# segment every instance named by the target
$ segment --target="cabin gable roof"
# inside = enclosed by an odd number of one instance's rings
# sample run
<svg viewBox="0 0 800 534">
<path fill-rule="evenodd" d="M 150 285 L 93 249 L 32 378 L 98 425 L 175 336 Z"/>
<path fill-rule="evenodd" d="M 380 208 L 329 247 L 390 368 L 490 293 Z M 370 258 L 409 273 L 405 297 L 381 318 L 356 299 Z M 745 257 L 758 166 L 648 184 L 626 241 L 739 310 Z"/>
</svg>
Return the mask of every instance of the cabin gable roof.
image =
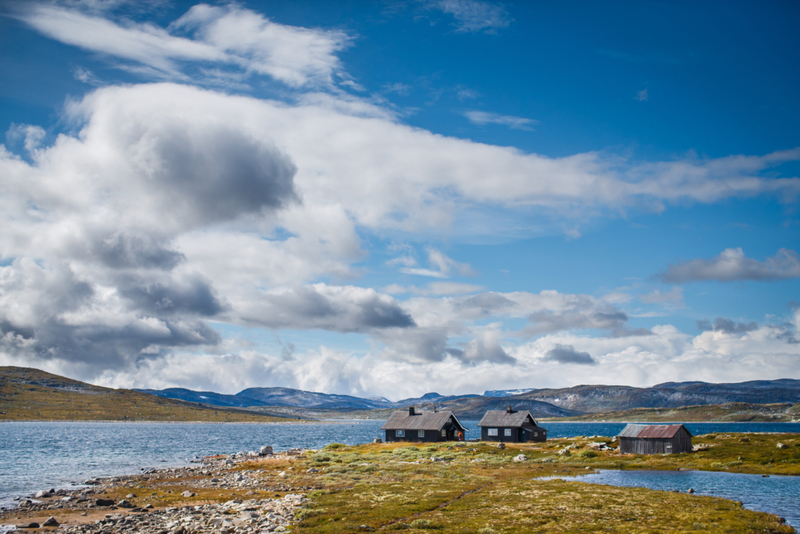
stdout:
<svg viewBox="0 0 800 534">
<path fill-rule="evenodd" d="M 491 410 L 486 412 L 478 424 L 481 427 L 521 427 L 526 424 L 529 425 L 538 426 L 529 411 L 514 411 L 510 412 L 507 410 Z"/>
<path fill-rule="evenodd" d="M 395 411 L 381 428 L 383 430 L 431 430 L 440 431 L 450 420 L 462 431 L 466 430 L 451 411 L 433 412 L 418 412 L 412 415 L 407 411 Z"/>
</svg>

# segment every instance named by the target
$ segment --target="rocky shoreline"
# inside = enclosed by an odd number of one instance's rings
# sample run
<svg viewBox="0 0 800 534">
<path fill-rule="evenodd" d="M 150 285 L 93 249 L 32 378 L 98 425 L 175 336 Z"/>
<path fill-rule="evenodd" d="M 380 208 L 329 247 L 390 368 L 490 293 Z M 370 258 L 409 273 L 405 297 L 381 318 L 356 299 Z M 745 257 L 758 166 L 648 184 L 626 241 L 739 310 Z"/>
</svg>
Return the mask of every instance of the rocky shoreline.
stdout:
<svg viewBox="0 0 800 534">
<path fill-rule="evenodd" d="M 33 495 L 19 497 L 17 508 L 0 512 L 0 531 L 19 533 L 43 531 L 83 534 L 107 532 L 157 534 L 190 534 L 209 532 L 228 534 L 285 532 L 293 522 L 297 511 L 307 502 L 305 492 L 314 488 L 286 484 L 285 472 L 294 470 L 293 462 L 309 451 L 293 449 L 273 455 L 272 447 L 262 447 L 261 451 L 208 457 L 193 466 L 142 470 L 142 474 L 91 479 L 83 482 L 83 487 L 70 490 L 42 490 Z"/>
</svg>

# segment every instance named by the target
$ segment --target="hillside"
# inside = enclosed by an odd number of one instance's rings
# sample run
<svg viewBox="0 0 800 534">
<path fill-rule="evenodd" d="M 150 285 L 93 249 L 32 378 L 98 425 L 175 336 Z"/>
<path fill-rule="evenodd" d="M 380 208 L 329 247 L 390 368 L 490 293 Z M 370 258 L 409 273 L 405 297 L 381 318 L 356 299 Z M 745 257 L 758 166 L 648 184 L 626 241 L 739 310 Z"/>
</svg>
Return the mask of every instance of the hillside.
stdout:
<svg viewBox="0 0 800 534">
<path fill-rule="evenodd" d="M 718 384 L 699 382 L 666 383 L 647 388 L 638 388 L 626 386 L 585 385 L 559 389 L 539 389 L 505 397 L 506 401 L 513 403 L 528 400 L 537 400 L 567 409 L 585 413 L 599 413 L 628 410 L 638 408 L 677 408 L 685 406 L 718 405 L 733 403 L 761 404 L 780 403 L 800 403 L 800 380 L 781 379 L 768 381 L 754 381 L 731 384 L 722 383 Z"/>
<path fill-rule="evenodd" d="M 165 399 L 130 390 L 103 388 L 30 368 L 0 367 L 0 420 L 22 421 L 27 420 L 71 420 L 92 421 L 115 420 L 144 421 L 256 422 L 285 421 L 285 417 L 275 414 L 256 413 L 248 411 L 198 405 L 177 400 Z"/>
<path fill-rule="evenodd" d="M 706 422 L 710 421 L 721 422 L 800 422 L 800 403 L 791 404 L 787 403 L 767 404 L 729 403 L 718 405 L 711 405 L 691 406 L 675 408 L 638 408 L 629 410 L 590 414 L 567 418 L 559 418 L 558 421 L 571 421 L 580 422 L 584 421 L 603 422 Z"/>
</svg>

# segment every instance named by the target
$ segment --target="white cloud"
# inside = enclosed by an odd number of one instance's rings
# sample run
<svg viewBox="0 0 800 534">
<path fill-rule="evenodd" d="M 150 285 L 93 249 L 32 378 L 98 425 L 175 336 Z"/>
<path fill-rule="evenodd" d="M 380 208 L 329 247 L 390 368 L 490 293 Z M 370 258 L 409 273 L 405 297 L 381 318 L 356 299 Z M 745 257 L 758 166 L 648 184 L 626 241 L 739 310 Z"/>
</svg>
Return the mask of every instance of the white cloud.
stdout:
<svg viewBox="0 0 800 534">
<path fill-rule="evenodd" d="M 433 269 L 406 267 L 400 269 L 400 273 L 439 278 L 448 278 L 453 270 L 464 276 L 474 276 L 476 273 L 468 264 L 455 261 L 436 249 L 429 247 L 427 250 L 429 263 Z M 408 263 L 407 257 L 402 257 L 391 261 L 394 262 L 414 266 L 415 262 Z"/>
<path fill-rule="evenodd" d="M 13 144 L 22 141 L 24 148 L 29 154 L 33 154 L 36 149 L 40 146 L 46 134 L 45 130 L 39 126 L 24 124 L 13 124 L 13 122 L 6 133 L 6 139 Z"/>
<path fill-rule="evenodd" d="M 521 117 L 495 114 L 493 113 L 473 110 L 464 112 L 464 116 L 471 122 L 478 125 L 493 124 L 498 124 L 506 126 L 512 129 L 529 130 L 533 130 L 533 126 L 539 122 L 535 120 Z"/>
<path fill-rule="evenodd" d="M 480 0 L 422 0 L 428 9 L 435 9 L 451 15 L 456 19 L 459 32 L 473 32 L 484 31 L 488 33 L 494 32 L 498 29 L 508 27 L 511 21 L 511 17 L 502 5 L 492 3 Z"/>
<path fill-rule="evenodd" d="M 146 76 L 189 81 L 185 66 L 192 63 L 204 65 L 223 65 L 249 73 L 267 75 L 291 87 L 333 86 L 337 76 L 347 79 L 336 54 L 350 44 L 350 37 L 343 32 L 309 29 L 278 24 L 255 12 L 232 4 L 224 7 L 197 4 L 167 29 L 150 24 L 116 23 L 103 16 L 41 3 L 21 13 L 20 18 L 43 34 L 62 42 L 129 62 L 119 66 Z"/>
<path fill-rule="evenodd" d="M 506 363 L 483 360 L 472 362 L 450 354 L 440 360 L 421 362 L 398 358 L 388 353 L 357 355 L 325 347 L 295 355 L 294 361 L 285 361 L 280 356 L 229 346 L 235 353 L 206 354 L 177 350 L 160 358 L 143 359 L 129 369 L 101 374 L 95 382 L 117 387 L 183 387 L 232 393 L 254 386 L 284 386 L 324 392 L 368 396 L 381 395 L 396 400 L 434 391 L 444 394 L 465 394 L 503 387 L 563 387 L 584 383 L 624 384 L 636 386 L 649 386 L 667 381 L 701 380 L 713 382 L 738 382 L 756 378 L 791 377 L 796 376 L 796 362 L 800 354 L 800 344 L 790 344 L 782 337 L 784 329 L 769 326 L 742 335 L 708 331 L 693 338 L 668 325 L 654 328 L 654 335 L 630 339 L 585 337 L 571 333 L 548 335 L 531 342 L 515 345 L 499 338 L 497 344 L 515 363 Z M 39 366 L 53 372 L 81 377 L 94 377 L 96 370 L 73 363 L 50 361 Z M 560 346 L 580 355 L 588 354 L 597 362 L 594 366 L 560 361 L 551 356 Z M 21 361 L 0 352 L 0 365 L 18 365 Z M 488 345 L 492 344 L 490 327 Z"/>
<path fill-rule="evenodd" d="M 648 96 L 648 92 L 647 88 L 637 92 L 636 100 L 641 101 L 639 102 L 644 102 L 648 101 L 649 95 Z"/>
<path fill-rule="evenodd" d="M 601 298 L 609 303 L 616 304 L 621 304 L 629 302 L 635 298 L 631 294 L 619 292 L 614 292 L 606 294 Z"/>
<path fill-rule="evenodd" d="M 666 271 L 659 276 L 668 282 L 677 283 L 712 280 L 724 282 L 748 280 L 769 281 L 796 278 L 800 277 L 800 259 L 795 251 L 782 248 L 773 256 L 760 261 L 745 257 L 742 248 L 730 248 L 725 250 L 716 257 L 709 260 L 701 259 L 695 259 L 688 262 L 669 265 Z"/>
<path fill-rule="evenodd" d="M 658 289 L 646 294 L 640 295 L 639 298 L 643 303 L 650 304 L 656 303 L 673 308 L 678 308 L 683 307 L 683 288 L 674 285 L 669 291 L 663 292 Z"/>
<path fill-rule="evenodd" d="M 719 327 L 692 339 L 668 324 L 648 331 L 628 329 L 628 315 L 614 305 L 631 300 L 621 293 L 599 298 L 548 291 L 497 293 L 476 285 L 434 281 L 422 287 L 391 285 L 382 292 L 354 285 L 355 264 L 364 258 L 360 233 L 436 236 L 478 228 L 496 234 L 496 213 L 525 220 L 533 212 L 553 218 L 555 227 L 625 208 L 772 194 L 788 199 L 800 192 L 800 180 L 759 176 L 766 170 L 800 158 L 800 148 L 764 155 L 642 163 L 601 151 L 557 158 L 440 135 L 406 125 L 381 100 L 350 96 L 334 88 L 349 82 L 337 54 L 351 42 L 345 33 L 282 26 L 239 6 L 196 6 L 169 28 L 121 22 L 41 3 L 23 15 L 29 24 L 55 39 L 115 58 L 118 64 L 150 78 L 243 88 L 252 74 L 263 74 L 299 91 L 290 104 L 166 83 L 100 88 L 67 105 L 64 122 L 74 130 L 43 147 L 44 129 L 26 125 L 9 133 L 30 152 L 29 162 L 0 147 L 0 363 L 27 364 L 115 385 L 180 385 L 220 390 L 255 385 L 286 385 L 335 392 L 408 396 L 446 385 L 445 392 L 462 393 L 507 387 L 560 385 L 600 381 L 644 384 L 689 376 L 700 379 L 792 375 L 799 347 L 788 327 Z M 281 329 L 323 329 L 329 333 L 368 336 L 371 349 L 357 355 L 322 347 L 289 358 L 261 353 L 223 338 L 211 326 L 213 321 Z M 732 249 L 715 258 L 670 267 L 666 274 L 689 279 L 765 279 L 797 276 L 797 254 L 786 249 L 760 263 Z M 474 275 L 473 269 L 430 246 L 425 269 L 406 248 L 390 263 L 405 272 L 436 278 Z M 505 10 L 483 2 L 438 2 L 436 8 L 455 15 L 465 32 L 503 27 Z M 509 126 L 531 126 L 530 119 L 487 114 L 472 117 Z M 680 302 L 680 288 L 642 296 L 648 302 Z M 586 354 L 598 365 L 572 365 L 564 360 L 587 361 Z M 524 325 L 510 332 L 504 322 Z M 401 302 L 386 293 L 411 296 Z"/>
</svg>

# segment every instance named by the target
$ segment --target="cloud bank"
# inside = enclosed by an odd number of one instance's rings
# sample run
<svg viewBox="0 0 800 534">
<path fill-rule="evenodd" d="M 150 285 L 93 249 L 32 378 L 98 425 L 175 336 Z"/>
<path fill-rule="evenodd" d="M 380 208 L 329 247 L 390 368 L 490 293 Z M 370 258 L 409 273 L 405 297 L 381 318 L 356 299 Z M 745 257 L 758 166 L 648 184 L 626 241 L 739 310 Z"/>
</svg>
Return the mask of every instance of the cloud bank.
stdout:
<svg viewBox="0 0 800 534">
<path fill-rule="evenodd" d="M 13 125 L 0 154 L 0 364 L 31 365 L 108 385 L 152 387 L 180 386 L 231 392 L 248 386 L 278 385 L 361 395 L 413 396 L 434 389 L 453 394 L 507 387 L 546 386 L 600 381 L 641 385 L 686 377 L 732 381 L 766 373 L 784 377 L 797 368 L 797 312 L 784 324 L 745 324 L 719 318 L 692 338 L 668 324 L 647 329 L 630 325 L 632 294 L 613 292 L 604 297 L 555 291 L 490 291 L 469 282 L 478 269 L 428 244 L 422 263 L 407 249 L 381 265 L 395 273 L 436 279 L 422 286 L 394 283 L 381 290 L 358 286 L 368 239 L 385 234 L 424 243 L 458 232 L 497 235 L 504 229 L 490 216 L 470 226 L 475 213 L 500 213 L 519 222 L 535 214 L 560 228 L 622 210 L 667 209 L 673 204 L 710 203 L 734 197 L 769 195 L 790 201 L 800 190 L 800 179 L 764 176 L 782 163 L 800 160 L 800 149 L 750 156 L 644 162 L 602 151 L 554 157 L 442 135 L 403 124 L 394 109 L 362 94 L 337 55 L 354 43 L 346 32 L 285 26 L 240 6 L 197 5 L 167 27 L 115 19 L 102 10 L 79 11 L 54 4 L 38 4 L 16 15 L 43 35 L 94 53 L 152 83 L 100 87 L 66 103 L 61 120 L 64 128 L 51 142 L 41 125 Z M 796 252 L 786 249 L 763 261 L 747 259 L 741 249 L 728 249 L 716 258 L 671 265 L 661 276 L 667 282 L 787 279 L 800 275 Z M 289 341 L 271 355 L 234 333 L 249 329 L 335 336 L 363 336 L 366 348 L 353 353 L 327 347 L 299 350 Z M 487 31 L 509 26 L 510 16 L 500 5 L 471 1 L 430 2 L 429 6 L 454 16 L 461 31 Z M 639 295 L 640 302 L 678 308 L 683 304 L 681 287 Z M 241 95 L 258 76 L 286 91 L 282 100 Z M 532 120 L 474 111 L 470 121 L 530 128 Z M 75 72 L 87 81 L 96 81 L 85 71 Z"/>
</svg>

